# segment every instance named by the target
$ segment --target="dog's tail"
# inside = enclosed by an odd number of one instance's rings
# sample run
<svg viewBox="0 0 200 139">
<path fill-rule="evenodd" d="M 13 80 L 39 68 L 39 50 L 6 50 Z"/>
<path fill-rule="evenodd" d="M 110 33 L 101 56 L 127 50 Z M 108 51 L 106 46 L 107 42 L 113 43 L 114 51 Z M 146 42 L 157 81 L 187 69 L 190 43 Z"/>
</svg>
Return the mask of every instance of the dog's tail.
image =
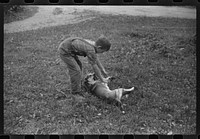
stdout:
<svg viewBox="0 0 200 139">
<path fill-rule="evenodd" d="M 115 99 L 119 102 L 121 102 L 121 98 L 125 95 L 130 94 L 135 88 L 136 87 L 131 87 L 133 88 L 127 89 L 122 88 L 116 89 L 114 90 L 115 94 Z"/>
<path fill-rule="evenodd" d="M 134 90 L 135 90 L 135 87 L 133 87 L 129 89 L 122 89 L 123 91 L 122 92 L 122 96 L 126 95 L 130 93 Z"/>
</svg>

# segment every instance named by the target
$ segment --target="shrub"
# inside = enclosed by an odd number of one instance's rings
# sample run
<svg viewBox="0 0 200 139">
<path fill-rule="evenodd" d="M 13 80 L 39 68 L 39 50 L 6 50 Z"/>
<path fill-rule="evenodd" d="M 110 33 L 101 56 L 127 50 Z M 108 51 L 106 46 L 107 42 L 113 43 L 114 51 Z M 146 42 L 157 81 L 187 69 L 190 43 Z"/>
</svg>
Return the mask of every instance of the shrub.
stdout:
<svg viewBox="0 0 200 139">
<path fill-rule="evenodd" d="M 5 5 L 4 8 L 4 14 L 14 13 L 19 11 L 19 10 L 23 8 L 19 5 Z"/>
</svg>

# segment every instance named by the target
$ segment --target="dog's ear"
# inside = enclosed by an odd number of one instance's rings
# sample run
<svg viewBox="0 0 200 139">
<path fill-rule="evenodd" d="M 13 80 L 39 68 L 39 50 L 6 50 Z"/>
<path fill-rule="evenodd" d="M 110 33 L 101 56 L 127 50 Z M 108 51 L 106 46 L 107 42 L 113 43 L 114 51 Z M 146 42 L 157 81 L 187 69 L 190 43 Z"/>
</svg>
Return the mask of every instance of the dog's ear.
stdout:
<svg viewBox="0 0 200 139">
<path fill-rule="evenodd" d="M 91 91 L 89 90 L 90 86 L 89 88 L 90 85 L 88 81 L 88 80 L 91 76 L 91 73 L 89 73 L 85 76 L 84 80 L 83 87 L 87 92 Z"/>
<path fill-rule="evenodd" d="M 93 77 L 93 79 L 96 80 L 98 80 L 98 78 L 94 72 Z"/>
<path fill-rule="evenodd" d="M 88 79 L 92 76 L 90 75 L 94 76 L 90 73 L 89 73 L 85 76 L 84 81 L 86 83 L 88 83 Z"/>
<path fill-rule="evenodd" d="M 117 79 L 116 78 L 111 76 L 109 79 L 110 79 L 110 81 Z"/>
<path fill-rule="evenodd" d="M 89 76 L 87 74 L 84 79 L 84 81 L 87 81 Z"/>
<path fill-rule="evenodd" d="M 87 79 L 91 77 L 92 75 L 93 77 L 93 73 L 87 73 L 85 77 L 85 79 Z"/>
</svg>

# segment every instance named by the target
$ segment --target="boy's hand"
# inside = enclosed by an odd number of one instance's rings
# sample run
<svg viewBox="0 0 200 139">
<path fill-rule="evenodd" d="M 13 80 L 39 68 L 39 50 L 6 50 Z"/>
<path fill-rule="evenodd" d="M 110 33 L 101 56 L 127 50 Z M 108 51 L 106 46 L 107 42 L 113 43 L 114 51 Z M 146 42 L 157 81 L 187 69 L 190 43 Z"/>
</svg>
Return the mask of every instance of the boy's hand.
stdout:
<svg viewBox="0 0 200 139">
<path fill-rule="evenodd" d="M 107 83 L 108 83 L 109 78 L 108 80 L 108 78 L 104 78 L 103 77 L 102 82 Z"/>
<path fill-rule="evenodd" d="M 103 76 L 106 77 L 108 76 L 108 73 L 105 71 L 103 71 Z"/>
</svg>

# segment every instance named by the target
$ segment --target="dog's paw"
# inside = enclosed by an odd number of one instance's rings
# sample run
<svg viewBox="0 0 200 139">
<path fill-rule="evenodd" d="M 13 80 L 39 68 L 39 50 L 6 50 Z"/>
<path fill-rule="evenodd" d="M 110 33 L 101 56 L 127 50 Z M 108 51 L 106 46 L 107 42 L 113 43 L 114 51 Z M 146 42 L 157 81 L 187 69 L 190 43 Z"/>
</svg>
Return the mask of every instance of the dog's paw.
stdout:
<svg viewBox="0 0 200 139">
<path fill-rule="evenodd" d="M 127 98 L 130 96 L 127 94 L 124 96 Z"/>
</svg>

